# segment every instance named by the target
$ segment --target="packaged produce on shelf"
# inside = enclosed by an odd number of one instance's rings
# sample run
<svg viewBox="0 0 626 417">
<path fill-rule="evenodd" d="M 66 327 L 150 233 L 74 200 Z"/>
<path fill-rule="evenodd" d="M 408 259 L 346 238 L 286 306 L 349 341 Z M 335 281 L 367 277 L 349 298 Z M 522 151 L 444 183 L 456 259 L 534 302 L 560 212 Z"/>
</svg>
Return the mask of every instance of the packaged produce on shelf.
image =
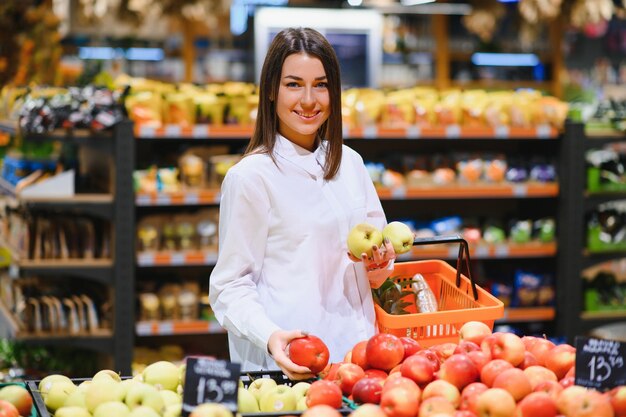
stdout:
<svg viewBox="0 0 626 417">
<path fill-rule="evenodd" d="M 589 215 L 587 222 L 587 249 L 592 252 L 598 252 L 614 250 L 626 250 L 626 200 L 618 200 L 601 204 Z"/>
<path fill-rule="evenodd" d="M 588 268 L 582 272 L 583 286 L 583 300 L 584 310 L 589 312 L 602 311 L 625 311 L 626 295 L 626 271 L 624 259 L 618 259 L 601 263 Z"/>
<path fill-rule="evenodd" d="M 159 286 L 158 290 L 150 291 L 143 291 L 139 293 L 138 298 L 140 309 L 139 321 L 162 320 L 198 320 L 200 315 L 199 307 L 201 294 L 198 282 L 186 281 L 180 284 L 176 283 L 166 283 Z"/>
<path fill-rule="evenodd" d="M 512 306 L 517 307 L 531 307 L 548 306 L 553 304 L 555 295 L 553 280 L 551 276 L 547 274 L 540 274 L 535 272 L 522 270 L 515 270 L 513 290 Z"/>
<path fill-rule="evenodd" d="M 621 191 L 626 190 L 626 153 L 622 147 L 612 146 L 601 149 L 594 149 L 590 150 L 586 153 L 587 177 L 587 190 L 591 192 L 608 191 Z"/>
</svg>

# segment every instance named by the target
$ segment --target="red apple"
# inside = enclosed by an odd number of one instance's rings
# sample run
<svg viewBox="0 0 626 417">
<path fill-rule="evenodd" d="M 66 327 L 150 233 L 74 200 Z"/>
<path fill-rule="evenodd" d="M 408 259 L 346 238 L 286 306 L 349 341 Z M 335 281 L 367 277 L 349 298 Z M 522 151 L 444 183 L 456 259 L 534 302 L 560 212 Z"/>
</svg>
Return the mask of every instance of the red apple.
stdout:
<svg viewBox="0 0 626 417">
<path fill-rule="evenodd" d="M 400 371 L 402 375 L 414 381 L 419 385 L 423 385 L 428 383 L 434 379 L 434 371 L 432 363 L 425 356 L 413 355 L 405 359 L 401 365 Z"/>
<path fill-rule="evenodd" d="M 335 408 L 340 408 L 342 405 L 342 391 L 336 383 L 328 380 L 317 380 L 312 383 L 307 392 L 306 397 L 306 404 L 309 408 L 319 404 L 325 404 Z"/>
<path fill-rule="evenodd" d="M 364 340 L 356 343 L 349 353 L 350 353 L 350 357 L 348 361 L 343 360 L 346 362 L 351 362 L 360 366 L 365 371 L 368 367 L 366 353 L 366 348 L 368 341 Z"/>
<path fill-rule="evenodd" d="M 411 392 L 417 395 L 421 395 L 421 391 L 419 387 L 415 382 L 408 378 L 403 377 L 401 376 L 396 376 L 388 378 L 384 383 L 383 388 L 383 393 L 386 391 L 394 388 L 400 386 L 404 388 L 409 392 Z"/>
<path fill-rule="evenodd" d="M 559 395 L 556 402 L 557 403 L 557 407 L 560 413 L 569 416 L 572 412 L 576 405 L 576 403 L 582 399 L 587 391 L 587 388 L 580 386 L 570 386 L 572 387 L 565 388 Z"/>
<path fill-rule="evenodd" d="M 361 405 L 355 410 L 350 413 L 350 417 L 387 417 L 383 410 L 381 409 L 379 405 L 366 403 Z"/>
<path fill-rule="evenodd" d="M 569 390 L 576 387 L 571 387 L 564 390 L 557 401 L 557 406 L 560 412 L 570 417 L 613 417 L 614 414 L 609 397 L 602 394 L 594 390 L 586 390 L 575 397 L 563 395 Z M 569 399 L 570 401 L 563 401 L 562 398 Z"/>
<path fill-rule="evenodd" d="M 369 369 L 364 370 L 365 374 L 365 377 L 378 377 L 383 379 L 383 380 L 387 378 L 389 374 L 384 371 L 376 369 L 369 368 Z"/>
<path fill-rule="evenodd" d="M 20 415 L 16 407 L 11 403 L 5 400 L 0 400 L 0 417 L 19 417 Z"/>
<path fill-rule="evenodd" d="M 546 355 L 549 351 L 555 347 L 555 344 L 549 340 L 542 338 L 535 338 L 537 339 L 529 349 L 527 346 L 527 351 L 533 354 L 537 360 L 539 366 L 540 365 L 545 366 L 545 359 Z"/>
<path fill-rule="evenodd" d="M 517 403 L 518 402 L 532 392 L 531 383 L 523 370 L 516 368 L 512 368 L 504 371 L 495 378 L 492 385 L 493 388 L 502 388 L 509 392 Z"/>
<path fill-rule="evenodd" d="M 575 385 L 575 377 L 565 377 L 559 381 L 559 384 L 564 388 L 566 388 Z"/>
<path fill-rule="evenodd" d="M 400 337 L 400 339 L 403 345 L 405 354 L 404 355 L 404 359 L 416 353 L 422 349 L 421 344 L 420 346 L 419 342 L 414 339 L 409 337 L 403 336 L 404 337 Z"/>
<path fill-rule="evenodd" d="M 401 362 L 390 370 L 389 369 L 389 374 L 398 373 L 402 372 L 401 371 L 402 362 Z"/>
<path fill-rule="evenodd" d="M 430 417 L 438 415 L 451 415 L 455 412 L 455 408 L 446 398 L 438 396 L 434 396 L 423 400 L 419 408 L 419 417 Z"/>
<path fill-rule="evenodd" d="M 318 375 L 320 378 L 328 380 L 334 380 L 336 376 L 336 373 L 338 369 L 341 365 L 345 363 L 346 362 L 338 362 L 334 363 L 329 363 Z"/>
<path fill-rule="evenodd" d="M 562 385 L 555 381 L 550 380 L 546 380 L 538 383 L 534 386 L 533 391 L 536 392 L 544 392 L 551 396 L 555 401 L 559 398 L 558 397 L 564 388 Z"/>
<path fill-rule="evenodd" d="M 341 390 L 344 395 L 348 396 L 352 393 L 352 389 L 356 382 L 363 378 L 365 374 L 363 370 L 359 365 L 352 363 L 343 363 L 338 369 L 335 378 L 334 382 L 339 386 Z"/>
<path fill-rule="evenodd" d="M 433 366 L 434 371 L 437 372 L 440 368 L 440 363 L 439 358 L 436 352 L 428 348 L 427 349 L 423 349 L 416 353 L 415 355 L 422 356 L 426 357 L 431 363 Z"/>
<path fill-rule="evenodd" d="M 626 417 L 626 386 L 618 386 L 609 391 L 608 393 L 613 409 L 615 413 L 615 417 Z"/>
<path fill-rule="evenodd" d="M 379 333 L 369 338 L 366 348 L 366 354 L 368 365 L 374 368 L 389 371 L 401 362 L 404 357 L 404 348 L 402 342 L 397 336 L 386 333 Z"/>
<path fill-rule="evenodd" d="M 422 400 L 432 397 L 440 396 L 446 398 L 455 408 L 459 407 L 461 401 L 461 397 L 459 389 L 454 385 L 444 380 L 434 380 L 427 385 L 422 392 Z"/>
<path fill-rule="evenodd" d="M 454 354 L 466 354 L 470 352 L 477 351 L 481 351 L 481 349 L 479 345 L 473 342 L 465 340 L 461 340 L 458 344 L 454 351 Z"/>
<path fill-rule="evenodd" d="M 512 333 L 502 332 L 497 332 L 483 339 L 481 345 L 481 349 L 484 351 L 489 353 L 493 359 L 503 359 L 510 363 L 514 366 L 518 366 L 524 359 L 525 346 L 520 337 Z"/>
<path fill-rule="evenodd" d="M 526 367 L 523 371 L 527 376 L 533 390 L 540 383 L 546 381 L 558 381 L 556 375 L 550 370 L 542 366 L 535 365 L 535 366 Z"/>
<path fill-rule="evenodd" d="M 545 355 L 545 367 L 553 371 L 559 380 L 563 378 L 567 372 L 575 363 L 575 359 L 576 349 L 572 346 L 568 344 L 560 344 L 548 351 Z"/>
<path fill-rule="evenodd" d="M 302 366 L 308 367 L 312 373 L 317 374 L 324 370 L 329 360 L 329 350 L 325 343 L 318 337 L 310 335 L 292 340 L 289 345 L 289 358 L 295 363 Z"/>
<path fill-rule="evenodd" d="M 522 341 L 526 349 L 527 350 L 531 350 L 532 346 L 539 340 L 539 337 L 533 336 L 525 335 L 521 337 L 521 341 Z"/>
<path fill-rule="evenodd" d="M 453 355 L 457 345 L 456 343 L 446 342 L 447 343 L 442 343 L 431 346 L 429 349 L 435 352 L 438 357 L 440 362 L 442 363 L 451 356 Z"/>
<path fill-rule="evenodd" d="M 463 324 L 459 330 L 459 335 L 460 341 L 469 341 L 474 343 L 480 345 L 483 339 L 488 336 L 492 335 L 492 330 L 489 326 L 482 322 L 476 321 L 470 321 Z"/>
<path fill-rule="evenodd" d="M 528 368 L 526 367 L 534 366 L 538 365 L 538 362 L 534 355 L 528 351 L 524 351 L 524 360 L 517 367 L 522 370 Z"/>
<path fill-rule="evenodd" d="M 382 390 L 385 380 L 377 377 L 364 377 L 355 383 L 352 389 L 352 393 L 353 401 L 360 404 L 365 403 L 379 404 L 381 398 Z"/>
<path fill-rule="evenodd" d="M 0 400 L 5 400 L 13 404 L 17 409 L 20 415 L 27 417 L 31 415 L 33 400 L 28 390 L 24 387 L 20 385 L 6 385 L 0 389 Z"/>
<path fill-rule="evenodd" d="M 575 377 L 575 366 L 572 366 L 566 373 L 564 377 L 564 378 L 571 377 Z"/>
<path fill-rule="evenodd" d="M 480 378 L 483 383 L 489 387 L 491 387 L 496 377 L 505 370 L 513 368 L 513 365 L 503 359 L 494 359 L 484 365 L 480 373 Z"/>
<path fill-rule="evenodd" d="M 480 417 L 513 417 L 516 407 L 515 399 L 505 390 L 498 388 L 490 388 L 478 396 L 477 403 L 477 415 Z"/>
<path fill-rule="evenodd" d="M 478 417 L 476 414 L 471 411 L 467 410 L 456 410 L 452 415 L 452 417 Z"/>
<path fill-rule="evenodd" d="M 487 390 L 489 388 L 483 383 L 479 382 L 475 382 L 466 386 L 461 393 L 461 402 L 459 408 L 461 410 L 468 410 L 476 414 L 477 412 L 477 402 L 478 396 Z"/>
<path fill-rule="evenodd" d="M 419 394 L 419 388 L 416 386 L 417 391 L 410 389 L 405 386 L 395 386 L 382 392 L 380 404 L 381 408 L 388 417 L 416 417 L 418 413 L 420 401 Z"/>
<path fill-rule="evenodd" d="M 302 413 L 302 417 L 342 417 L 341 413 L 337 409 L 325 404 L 319 404 L 311 407 L 306 410 Z"/>
<path fill-rule="evenodd" d="M 479 372 L 481 371 L 485 364 L 487 364 L 492 359 L 489 354 L 484 352 L 481 350 L 477 351 L 473 351 L 466 354 L 469 358 L 476 366 Z"/>
<path fill-rule="evenodd" d="M 524 398 L 518 403 L 516 417 L 556 417 L 558 411 L 555 400 L 551 396 L 544 392 L 532 392 Z"/>
<path fill-rule="evenodd" d="M 449 382 L 456 386 L 460 391 L 469 384 L 478 380 L 480 374 L 476 366 L 468 356 L 463 354 L 454 354 L 441 364 L 441 367 L 438 373 L 438 378 Z"/>
</svg>

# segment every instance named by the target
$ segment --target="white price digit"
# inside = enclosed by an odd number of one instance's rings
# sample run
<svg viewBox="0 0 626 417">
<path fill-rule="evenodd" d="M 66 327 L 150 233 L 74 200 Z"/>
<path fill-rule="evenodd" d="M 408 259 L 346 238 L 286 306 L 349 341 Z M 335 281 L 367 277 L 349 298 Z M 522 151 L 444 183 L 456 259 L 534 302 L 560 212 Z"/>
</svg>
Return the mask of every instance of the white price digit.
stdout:
<svg viewBox="0 0 626 417">
<path fill-rule="evenodd" d="M 605 359 L 603 356 L 597 357 L 593 356 L 587 365 L 590 369 L 590 380 L 600 382 L 604 381 L 610 377 L 611 373 L 611 367 L 609 363 Z M 602 373 L 603 367 L 605 371 L 603 375 Z"/>
<path fill-rule="evenodd" d="M 228 395 L 232 394 L 236 392 L 238 387 L 238 383 L 234 381 L 230 380 L 224 380 L 221 385 L 222 387 L 223 392 Z"/>
<path fill-rule="evenodd" d="M 197 399 L 196 404 L 203 404 L 204 402 L 204 395 L 206 383 L 206 379 L 202 376 L 199 380 L 197 390 Z"/>
</svg>

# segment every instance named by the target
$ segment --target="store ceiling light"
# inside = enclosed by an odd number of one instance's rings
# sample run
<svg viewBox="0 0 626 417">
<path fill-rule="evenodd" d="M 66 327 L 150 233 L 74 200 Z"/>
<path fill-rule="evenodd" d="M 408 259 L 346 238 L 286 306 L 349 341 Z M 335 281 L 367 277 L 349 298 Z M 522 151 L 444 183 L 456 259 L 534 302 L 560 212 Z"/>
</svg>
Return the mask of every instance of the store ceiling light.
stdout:
<svg viewBox="0 0 626 417">
<path fill-rule="evenodd" d="M 348 4 L 353 7 L 357 7 L 362 5 L 363 1 L 364 0 L 347 0 Z"/>
<path fill-rule="evenodd" d="M 401 0 L 401 4 L 404 6 L 412 6 L 426 4 L 435 2 L 435 0 Z"/>
<path fill-rule="evenodd" d="M 514 54 L 516 53 L 474 53 L 471 57 L 471 61 L 474 65 L 481 66 L 522 66 L 533 67 L 539 65 L 540 63 L 538 56 L 534 54 L 524 53 Z"/>
</svg>

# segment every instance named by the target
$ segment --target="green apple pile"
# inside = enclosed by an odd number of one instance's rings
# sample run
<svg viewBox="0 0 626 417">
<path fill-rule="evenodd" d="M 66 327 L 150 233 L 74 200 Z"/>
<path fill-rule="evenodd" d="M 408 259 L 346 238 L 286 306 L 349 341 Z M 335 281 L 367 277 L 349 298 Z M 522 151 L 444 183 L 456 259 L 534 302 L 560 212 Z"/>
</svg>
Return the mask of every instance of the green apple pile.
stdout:
<svg viewBox="0 0 626 417">
<path fill-rule="evenodd" d="M 241 382 L 238 393 L 238 409 L 240 413 L 277 412 L 302 411 L 307 410 L 306 396 L 311 384 L 307 382 L 298 382 L 291 386 L 277 383 L 274 379 L 268 378 L 257 378 L 250 383 L 246 388 Z"/>
<path fill-rule="evenodd" d="M 386 225 L 382 231 L 376 227 L 368 223 L 360 223 L 353 227 L 348 235 L 347 241 L 348 249 L 353 256 L 360 259 L 364 252 L 370 259 L 372 256 L 372 248 L 374 245 L 381 247 L 384 239 L 388 239 L 392 245 L 396 254 L 402 254 L 411 250 L 414 239 L 414 235 L 411 229 L 404 223 L 397 221 L 393 221 Z"/>
<path fill-rule="evenodd" d="M 142 372 L 131 379 L 123 379 L 113 370 L 101 370 L 90 379 L 77 384 L 64 375 L 54 374 L 47 376 L 40 381 L 38 388 L 48 411 L 56 417 L 177 417 L 181 415 L 182 405 L 182 388 L 184 380 L 185 367 L 176 365 L 168 361 L 158 361 L 147 366 Z"/>
</svg>

